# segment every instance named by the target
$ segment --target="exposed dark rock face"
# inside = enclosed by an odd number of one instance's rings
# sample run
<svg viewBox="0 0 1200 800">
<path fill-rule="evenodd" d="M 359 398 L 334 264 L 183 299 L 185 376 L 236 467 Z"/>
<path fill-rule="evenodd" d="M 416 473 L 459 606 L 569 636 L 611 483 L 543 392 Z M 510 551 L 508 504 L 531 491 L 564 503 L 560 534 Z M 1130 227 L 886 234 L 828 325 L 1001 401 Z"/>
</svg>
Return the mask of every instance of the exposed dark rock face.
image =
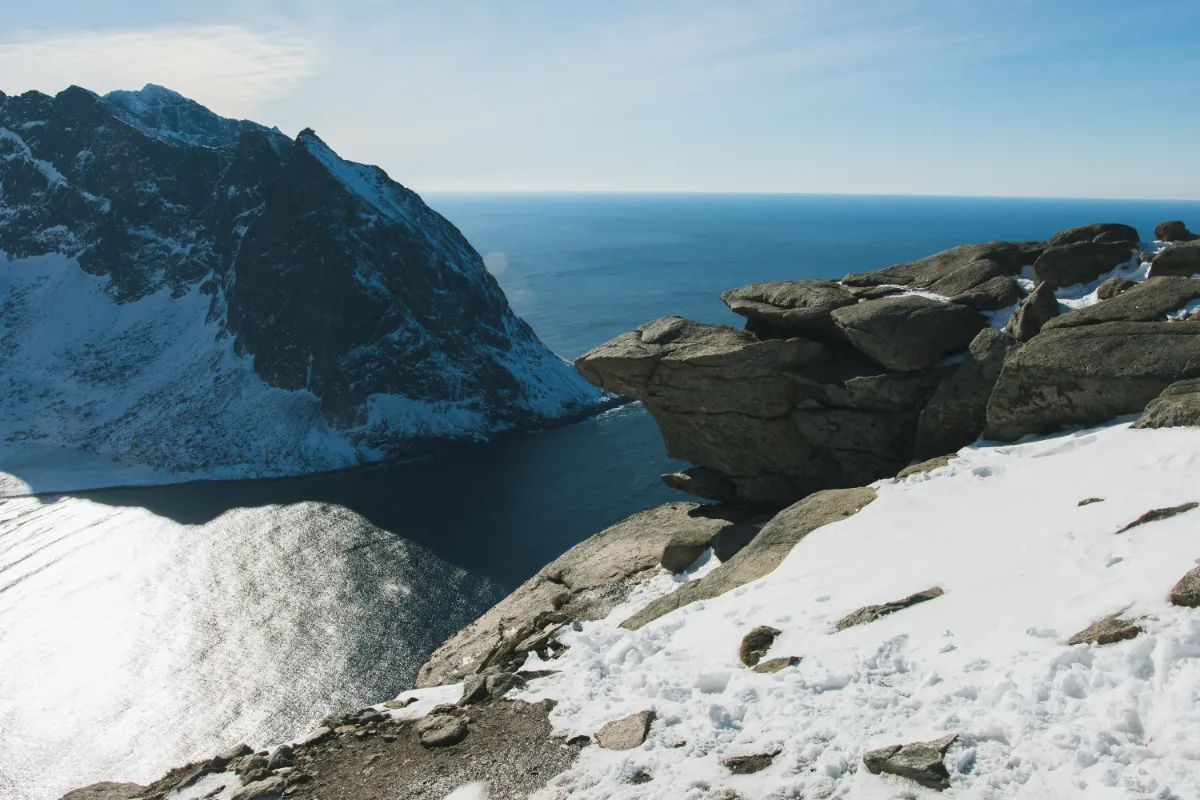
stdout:
<svg viewBox="0 0 1200 800">
<path fill-rule="evenodd" d="M 745 635 L 739 649 L 739 660 L 746 666 L 755 666 L 766 654 L 775 640 L 782 633 L 779 629 L 769 626 L 758 626 Z"/>
<path fill-rule="evenodd" d="M 1051 284 L 1044 282 L 1037 285 L 1034 289 L 1014 310 L 1012 315 L 1003 330 L 1018 342 L 1026 342 L 1038 334 L 1046 323 L 1060 313 L 1059 305 Z"/>
<path fill-rule="evenodd" d="M 1105 645 L 1134 638 L 1141 633 L 1141 628 L 1135 621 L 1121 619 L 1117 614 L 1100 620 L 1074 635 L 1067 640 L 1067 645 L 1090 644 Z"/>
<path fill-rule="evenodd" d="M 1117 277 L 1106 279 L 1097 289 L 1097 297 L 1101 300 L 1108 300 L 1131 288 L 1136 285 L 1136 282 L 1126 279 Z"/>
<path fill-rule="evenodd" d="M 128 783 L 102 782 L 68 792 L 60 800 L 136 800 L 147 787 L 136 784 Z"/>
<path fill-rule="evenodd" d="M 687 503 L 669 503 L 635 514 L 580 543 L 553 562 L 469 626 L 460 631 L 436 650 L 418 672 L 417 686 L 424 687 L 456 682 L 470 675 L 503 672 L 515 662 L 523 662 L 527 653 L 549 645 L 555 633 L 569 621 L 601 618 L 623 599 L 637 578 L 658 568 L 663 548 L 677 536 L 695 531 L 709 538 L 731 522 L 739 522 L 744 517 L 738 510 Z"/>
<path fill-rule="evenodd" d="M 986 327 L 975 337 L 961 366 L 942 382 L 921 413 L 913 455 L 920 460 L 955 452 L 975 441 L 984 430 L 988 401 L 1006 358 L 1021 346 L 1019 341 L 1005 332 Z M 902 477 L 910 471 L 906 469 L 897 476 Z"/>
<path fill-rule="evenodd" d="M 797 543 L 817 528 L 842 520 L 856 513 L 875 499 L 875 489 L 866 487 L 818 492 L 778 513 L 746 547 L 729 560 L 699 579 L 685 583 L 673 592 L 650 603 L 621 625 L 626 629 L 636 630 L 676 609 L 697 601 L 718 597 L 726 592 L 769 574 L 777 567 Z"/>
<path fill-rule="evenodd" d="M 1184 575 L 1171 590 L 1169 597 L 1170 602 L 1174 605 L 1183 607 L 1194 608 L 1200 607 L 1200 567 L 1196 567 Z"/>
<path fill-rule="evenodd" d="M 1176 322 L 1110 322 L 1044 331 L 1007 358 L 988 403 L 986 437 L 1009 442 L 1027 434 L 1045 434 L 1069 424 L 1096 425 L 1123 414 L 1139 412 L 1173 382 L 1200 376 L 1200 321 Z"/>
<path fill-rule="evenodd" d="M 1161 521 L 1193 510 L 1200 507 L 1200 502 L 1190 502 L 1176 506 L 1154 509 L 1148 511 L 1116 532 L 1119 534 L 1124 533 L 1134 528 L 1151 523 Z"/>
<path fill-rule="evenodd" d="M 728 561 L 739 552 L 757 536 L 760 531 L 760 526 L 747 523 L 731 524 L 722 528 L 710 541 L 714 556 L 721 562 Z"/>
<path fill-rule="evenodd" d="M 1088 241 L 1082 241 L 1058 246 L 1049 247 L 1038 259 L 1034 266 L 1034 284 L 1047 283 L 1054 289 L 1092 281 L 1135 257 L 1136 247 L 1128 243 L 1103 243 Z"/>
<path fill-rule="evenodd" d="M 730 757 L 722 760 L 721 764 L 733 774 L 753 774 L 766 769 L 772 764 L 776 754 L 772 753 L 750 755 Z"/>
<path fill-rule="evenodd" d="M 1200 427 L 1200 380 L 1193 379 L 1170 384 L 1159 397 L 1149 403 L 1138 420 L 1132 427 L 1141 429 L 1177 427 Z"/>
<path fill-rule="evenodd" d="M 899 600 L 877 605 L 871 605 L 858 609 L 837 622 L 836 629 L 840 631 L 856 626 L 872 622 L 880 618 L 910 607 L 942 596 L 945 592 L 939 587 L 932 587 Z"/>
<path fill-rule="evenodd" d="M 1159 241 L 1172 242 L 1190 241 L 1196 239 L 1196 235 L 1190 232 L 1183 221 L 1176 220 L 1160 222 L 1155 228 L 1155 239 Z"/>
<path fill-rule="evenodd" d="M 68 370 L 68 350 L 47 360 L 48 378 L 30 377 L 19 395 L 52 395 L 14 411 L 37 420 L 27 435 L 54 444 L 86 447 L 172 470 L 248 462 L 251 473 L 269 473 L 268 456 L 237 454 L 205 441 L 182 441 L 195 426 L 219 435 L 229 425 L 252 426 L 227 408 L 248 392 L 241 372 L 258 376 L 263 402 L 312 407 L 275 451 L 289 453 L 303 443 L 305 430 L 318 427 L 343 438 L 342 452 L 313 453 L 275 471 L 340 466 L 418 448 L 421 440 L 446 436 L 475 439 L 506 427 L 538 424 L 589 407 L 599 396 L 541 344 L 527 325 L 514 315 L 479 255 L 456 228 L 379 168 L 343 161 L 309 129 L 294 140 L 252 122 L 225 119 L 178 95 L 153 87 L 101 97 L 75 86 L 51 97 L 34 92 L 0 99 L 0 248 L 7 260 L 52 259 L 51 279 L 71 285 L 71 271 L 94 275 L 118 317 L 142 320 L 158 292 L 204 309 L 183 328 L 101 331 L 83 370 Z M 6 314 L 6 347 L 0 368 L 19 377 L 37 322 L 23 313 Z M 193 371 L 159 385 L 146 363 L 177 339 L 195 340 Z M 59 380 L 92 405 L 61 415 L 36 413 L 62 390 Z M 22 278 L 8 302 L 37 302 L 36 287 Z M 68 420 L 90 419 L 95 422 L 75 431 Z M 134 445 L 139 438 L 161 442 L 156 447 Z"/>
<path fill-rule="evenodd" d="M 968 307 L 941 302 L 920 296 L 909 295 L 882 299 L 837 309 L 832 314 L 833 320 L 846 338 L 860 351 L 887 369 L 899 372 L 918 371 L 930 367 L 946 355 L 964 348 L 987 323 L 985 318 Z"/>
<path fill-rule="evenodd" d="M 1181 277 L 1159 277 L 1146 280 L 1101 303 L 1068 312 L 1046 322 L 1042 330 L 1112 322 L 1166 322 L 1169 314 L 1177 311 L 1200 296 L 1200 280 Z"/>
<path fill-rule="evenodd" d="M 1194 240 L 1169 245 L 1154 255 L 1149 273 L 1149 277 L 1172 276 L 1189 277 L 1200 274 L 1200 240 Z"/>
<path fill-rule="evenodd" d="M 864 764 L 872 774 L 888 773 L 912 780 L 925 787 L 941 791 L 950 788 L 949 773 L 944 763 L 945 754 L 957 738 L 957 734 L 952 734 L 937 740 L 885 747 L 863 754 Z"/>
<path fill-rule="evenodd" d="M 1138 243 L 1140 238 L 1137 230 L 1130 226 L 1117 223 L 1093 223 L 1064 230 L 1053 235 L 1047 242 L 1047 247 L 1058 247 L 1074 243 L 1094 241 L 1097 237 L 1103 234 L 1122 237 L 1116 240 L 1132 243 Z"/>
</svg>

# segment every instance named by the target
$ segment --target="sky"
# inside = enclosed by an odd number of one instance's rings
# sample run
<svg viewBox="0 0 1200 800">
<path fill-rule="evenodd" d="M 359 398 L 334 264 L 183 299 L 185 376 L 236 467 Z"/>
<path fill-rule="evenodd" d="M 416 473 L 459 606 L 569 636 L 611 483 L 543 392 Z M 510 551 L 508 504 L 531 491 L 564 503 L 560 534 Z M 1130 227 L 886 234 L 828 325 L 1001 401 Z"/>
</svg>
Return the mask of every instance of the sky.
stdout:
<svg viewBox="0 0 1200 800">
<path fill-rule="evenodd" d="M 0 30 L 0 92 L 58 91 L 73 83 L 100 92 L 158 82 L 221 113 L 273 125 L 292 135 L 309 126 L 345 158 L 378 165 L 416 191 L 764 192 L 1200 199 L 1200 3 L 1190 0 L 742 0 L 479 1 L 327 0 L 104 0 L 8 1 Z"/>
</svg>

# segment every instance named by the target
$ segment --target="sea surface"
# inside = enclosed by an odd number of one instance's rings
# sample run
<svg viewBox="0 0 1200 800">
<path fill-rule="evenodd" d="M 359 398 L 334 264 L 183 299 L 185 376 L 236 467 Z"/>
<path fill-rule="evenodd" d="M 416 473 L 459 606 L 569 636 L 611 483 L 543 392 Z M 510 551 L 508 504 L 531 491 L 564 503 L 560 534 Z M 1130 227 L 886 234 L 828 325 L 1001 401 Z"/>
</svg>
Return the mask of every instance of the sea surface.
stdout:
<svg viewBox="0 0 1200 800">
<path fill-rule="evenodd" d="M 0 798 L 53 800 L 70 788 L 99 780 L 150 781 L 170 767 L 243 741 L 262 747 L 297 737 L 327 713 L 380 702 L 410 687 L 416 670 L 434 647 L 567 548 L 635 510 L 683 496 L 664 487 L 657 476 L 680 466 L 667 459 L 656 428 L 644 410 L 634 404 L 581 423 L 454 452 L 436 461 L 288 480 L 195 484 L 0 501 Z M 1131 223 L 1148 239 L 1156 222 L 1180 217 L 1200 231 L 1200 202 L 721 195 L 669 196 L 575 195 L 430 195 L 426 200 L 460 227 L 485 258 L 513 305 L 553 350 L 570 358 L 645 321 L 672 313 L 707 322 L 739 324 L 716 297 L 722 290 L 755 281 L 844 275 L 919 257 L 964 242 L 1042 238 L 1064 227 L 1102 220 Z"/>
</svg>

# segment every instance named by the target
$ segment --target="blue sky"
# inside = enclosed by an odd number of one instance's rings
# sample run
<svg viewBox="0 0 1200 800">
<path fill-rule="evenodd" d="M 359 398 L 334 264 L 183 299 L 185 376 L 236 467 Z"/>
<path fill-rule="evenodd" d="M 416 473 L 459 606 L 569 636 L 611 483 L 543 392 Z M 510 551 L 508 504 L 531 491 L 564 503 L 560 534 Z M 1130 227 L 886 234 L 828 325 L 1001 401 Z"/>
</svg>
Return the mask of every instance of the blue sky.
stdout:
<svg viewBox="0 0 1200 800">
<path fill-rule="evenodd" d="M 6 5 L 0 39 L 0 91 L 56 91 L 73 82 L 100 91 L 161 82 L 225 115 L 249 117 L 291 133 L 309 125 L 345 157 L 381 165 L 395 178 L 418 190 L 726 191 L 1150 198 L 1200 198 L 1200 2 L 1175 0 L 1006 0 L 818 0 L 710 2 L 608 0 L 599 3 L 340 0 L 165 2 L 50 0 Z"/>
</svg>

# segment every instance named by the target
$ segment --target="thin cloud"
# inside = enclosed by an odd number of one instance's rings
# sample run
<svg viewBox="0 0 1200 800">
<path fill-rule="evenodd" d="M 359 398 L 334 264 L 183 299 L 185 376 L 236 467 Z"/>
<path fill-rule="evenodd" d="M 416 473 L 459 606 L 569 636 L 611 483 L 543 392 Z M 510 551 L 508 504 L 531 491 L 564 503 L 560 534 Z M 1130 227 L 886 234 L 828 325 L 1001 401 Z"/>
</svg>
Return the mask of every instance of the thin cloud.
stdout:
<svg viewBox="0 0 1200 800">
<path fill-rule="evenodd" d="M 172 27 L 94 32 L 69 32 L 0 44 L 0 89 L 12 94 L 35 88 L 52 94 L 74 83 L 100 93 L 115 89 L 136 89 L 149 82 L 163 85 L 230 116 L 251 113 L 264 101 L 286 94 L 315 71 L 314 45 L 294 31 L 254 32 L 238 26 Z"/>
</svg>

